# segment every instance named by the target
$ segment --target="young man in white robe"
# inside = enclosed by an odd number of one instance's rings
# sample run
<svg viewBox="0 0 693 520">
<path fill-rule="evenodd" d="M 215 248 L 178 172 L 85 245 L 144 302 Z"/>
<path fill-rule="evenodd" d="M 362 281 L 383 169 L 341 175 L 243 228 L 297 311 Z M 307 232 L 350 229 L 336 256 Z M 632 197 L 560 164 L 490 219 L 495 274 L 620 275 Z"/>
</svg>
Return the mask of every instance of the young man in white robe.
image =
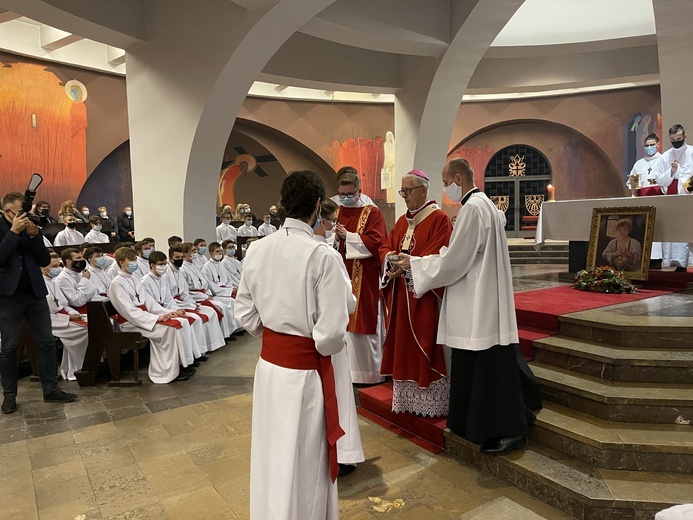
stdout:
<svg viewBox="0 0 693 520">
<path fill-rule="evenodd" d="M 216 242 L 212 242 L 209 246 L 210 260 L 205 264 L 201 270 L 214 296 L 227 296 L 235 299 L 237 286 L 234 286 L 232 279 L 226 268 L 222 266 L 222 261 L 224 256 L 222 248 L 220 244 Z"/>
<path fill-rule="evenodd" d="M 209 352 L 216 350 L 226 344 L 220 322 L 220 315 L 223 321 L 223 315 L 215 308 L 211 302 L 207 305 L 196 302 L 189 292 L 187 281 L 180 271 L 183 263 L 184 254 L 181 246 L 173 246 L 169 248 L 169 267 L 164 276 L 172 293 L 172 295 L 179 308 L 189 313 L 192 312 L 207 318 L 204 328 L 207 350 Z"/>
<path fill-rule="evenodd" d="M 90 225 L 91 229 L 84 238 L 84 241 L 91 244 L 108 243 L 110 242 L 109 237 L 105 234 L 101 232 L 102 226 L 102 222 L 100 217 L 96 216 L 92 216 L 89 220 Z"/>
<path fill-rule="evenodd" d="M 70 305 L 81 313 L 86 315 L 86 304 L 90 301 L 102 301 L 108 298 L 99 295 L 97 287 L 91 280 L 91 276 L 90 272 L 86 270 L 87 263 L 83 256 L 77 249 L 71 248 L 67 248 L 62 251 L 61 256 L 64 268 L 60 274 L 54 281 L 61 289 L 68 301 Z"/>
<path fill-rule="evenodd" d="M 88 331 L 86 317 L 70 306 L 64 294 L 54 280 L 61 273 L 60 264 L 60 258 L 55 252 L 51 252 L 51 263 L 42 269 L 44 280 L 48 293 L 46 297 L 50 309 L 53 335 L 61 340 L 63 347 L 63 354 L 60 369 L 63 379 L 72 381 L 76 380 L 74 372 L 81 369 L 88 345 Z"/>
<path fill-rule="evenodd" d="M 53 242 L 54 246 L 58 247 L 61 246 L 78 246 L 84 242 L 84 235 L 75 229 L 76 227 L 76 221 L 75 217 L 71 215 L 64 216 L 65 229 L 59 232 L 56 236 Z"/>
<path fill-rule="evenodd" d="M 167 257 L 163 252 L 153 251 L 149 256 L 150 272 L 143 276 L 141 282 L 142 290 L 147 293 L 161 306 L 170 311 L 183 311 L 181 318 L 185 317 L 189 322 L 192 334 L 186 342 L 186 352 L 189 341 L 192 359 L 188 359 L 189 366 L 197 367 L 201 361 L 207 361 L 207 357 L 203 355 L 207 352 L 206 341 L 203 327 L 204 323 L 202 317 L 185 311 L 179 307 L 164 276 L 168 269 Z"/>
<path fill-rule="evenodd" d="M 250 249 L 236 300 L 239 321 L 252 334 L 263 338 L 262 350 L 255 373 L 252 418 L 250 495 L 250 519 L 334 520 L 338 518 L 337 489 L 336 480 L 338 471 L 336 443 L 343 433 L 339 425 L 331 356 L 344 349 L 346 328 L 354 303 L 350 285 L 345 278 L 338 260 L 328 247 L 313 240 L 313 229 L 324 194 L 324 184 L 314 172 L 293 172 L 284 180 L 281 190 L 282 203 L 287 215 L 282 231 L 260 240 Z"/>
<path fill-rule="evenodd" d="M 462 203 L 448 248 L 441 248 L 439 254 L 415 257 L 400 252 L 401 261 L 390 261 L 405 270 L 405 277 L 415 295 L 422 295 L 435 288 L 445 287 L 439 321 L 437 342 L 452 349 L 450 404 L 447 425 L 454 433 L 481 446 L 481 453 L 502 454 L 525 445 L 528 428 L 536 419 L 532 411 L 541 408 L 538 386 L 519 351 L 511 269 L 503 216 L 486 195 L 474 185 L 474 171 L 465 159 L 453 159 L 443 168 L 442 177 L 445 194 L 453 201 Z"/>
<path fill-rule="evenodd" d="M 106 267 L 105 269 L 107 274 L 111 280 L 117 276 L 120 271 L 119 267 L 117 262 L 113 261 L 112 265 Z M 114 251 L 114 256 L 116 251 L 123 247 L 128 247 L 134 251 L 134 243 L 126 242 L 122 242 L 115 245 Z M 139 269 L 132 275 L 139 280 L 141 279 L 141 275 Z"/>
<path fill-rule="evenodd" d="M 271 224 L 271 217 L 269 213 L 266 213 L 263 217 L 263 224 L 260 225 L 258 229 L 258 237 L 262 237 L 267 236 L 277 231 L 277 228 Z"/>
<path fill-rule="evenodd" d="M 97 288 L 97 294 L 103 297 L 107 297 L 108 286 L 110 285 L 111 279 L 105 270 L 108 262 L 108 258 L 100 247 L 96 246 L 87 249 L 83 255 L 88 264 L 86 269 L 90 275 L 90 279 Z"/>
<path fill-rule="evenodd" d="M 236 237 L 237 233 L 236 228 L 229 223 L 233 220 L 230 212 L 223 212 L 221 215 L 221 221 L 220 225 L 216 229 L 216 241 L 220 243 L 226 240 Z"/>
<path fill-rule="evenodd" d="M 348 475 L 354 471 L 357 464 L 365 461 L 360 432 L 349 363 L 347 347 L 332 356 L 332 363 L 335 375 L 335 385 L 339 410 L 339 423 L 346 434 L 337 441 L 337 457 L 340 469 L 339 477 Z M 314 232 L 314 239 L 319 242 L 327 244 L 327 238 L 333 235 L 337 220 L 336 213 L 339 205 L 328 199 L 321 203 L 320 217 Z M 345 281 L 351 285 L 351 282 L 340 255 L 330 246 L 330 250 L 339 261 Z M 355 307 L 355 297 L 353 301 Z"/>
<path fill-rule="evenodd" d="M 235 239 L 230 239 L 222 242 L 222 248 L 224 252 L 224 257 L 221 262 L 223 267 L 226 269 L 230 276 L 232 281 L 232 285 L 237 288 L 239 286 L 242 273 L 242 263 L 236 256 L 237 251 Z"/>
<path fill-rule="evenodd" d="M 253 225 L 253 219 L 252 215 L 246 215 L 244 218 L 244 225 L 240 226 L 237 230 L 237 236 L 250 237 L 258 237 L 258 230 Z"/>
<path fill-rule="evenodd" d="M 227 341 L 235 341 L 233 334 L 238 328 L 234 313 L 234 300 L 229 297 L 227 298 L 214 296 L 206 279 L 199 268 L 193 262 L 194 255 L 197 253 L 197 249 L 192 243 L 186 242 L 181 245 L 184 253 L 183 261 L 180 271 L 188 285 L 188 289 L 194 300 L 202 305 L 205 302 L 209 302 L 223 314 L 223 318 L 219 320 L 224 336 Z"/>
<path fill-rule="evenodd" d="M 146 240 L 142 240 L 135 243 L 135 251 L 137 256 L 137 260 L 138 270 L 140 278 L 144 276 L 149 273 L 149 264 L 148 260 L 149 256 L 153 250 L 150 243 Z"/>
<path fill-rule="evenodd" d="M 135 252 L 129 247 L 117 249 L 115 258 L 120 270 L 118 274 L 110 284 L 108 293 L 109 299 L 120 316 L 120 330 L 139 332 L 150 341 L 150 360 L 148 370 L 149 379 L 154 383 L 163 384 L 176 380 L 184 380 L 190 378 L 195 372 L 193 368 L 188 368 L 187 354 L 181 332 L 186 327 L 190 332 L 190 327 L 187 320 L 175 320 L 179 315 L 179 311 L 173 312 L 162 307 L 141 288 L 139 281 L 131 275 L 138 269 Z"/>
<path fill-rule="evenodd" d="M 669 137 L 672 147 L 661 155 L 654 168 L 657 180 L 663 191 L 669 195 L 687 193 L 684 188 L 684 182 L 693 175 L 693 146 L 685 144 L 686 132 L 682 125 L 676 124 L 669 129 Z M 688 266 L 690 243 L 662 243 L 663 267 L 675 267 L 675 272 L 685 272 Z"/>
<path fill-rule="evenodd" d="M 196 238 L 193 243 L 196 249 L 192 256 L 192 261 L 195 266 L 199 269 L 201 269 L 209 259 L 209 255 L 206 241 L 201 238 Z"/>
</svg>

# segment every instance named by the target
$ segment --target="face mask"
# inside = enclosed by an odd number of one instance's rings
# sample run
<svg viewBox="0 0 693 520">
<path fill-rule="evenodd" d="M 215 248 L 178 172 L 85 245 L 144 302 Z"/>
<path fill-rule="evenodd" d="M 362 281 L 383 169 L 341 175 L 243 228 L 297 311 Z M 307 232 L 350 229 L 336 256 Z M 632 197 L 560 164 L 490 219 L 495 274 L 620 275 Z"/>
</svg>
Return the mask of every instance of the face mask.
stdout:
<svg viewBox="0 0 693 520">
<path fill-rule="evenodd" d="M 105 257 L 101 256 L 103 257 L 98 257 L 95 262 L 97 266 L 103 268 L 106 264 L 106 257 Z"/>
<path fill-rule="evenodd" d="M 179 269 L 182 267 L 184 259 L 180 258 L 182 259 L 177 259 L 172 261 L 173 265 L 178 269 Z"/>
<path fill-rule="evenodd" d="M 355 205 L 357 201 L 356 200 L 355 196 L 351 197 L 341 196 L 339 198 L 341 204 L 348 207 Z"/>
<path fill-rule="evenodd" d="M 165 265 L 161 266 L 156 266 L 155 269 L 156 273 L 160 276 L 163 276 L 167 271 L 167 266 Z"/>
<path fill-rule="evenodd" d="M 227 256 L 231 257 L 235 256 L 236 252 L 236 250 L 235 249 L 231 249 L 226 251 Z"/>
<path fill-rule="evenodd" d="M 266 224 L 270 224 L 270 220 L 264 220 L 265 225 Z"/>
<path fill-rule="evenodd" d="M 40 210 L 40 214 L 43 216 L 48 216 L 49 214 L 49 208 L 43 208 Z"/>
<path fill-rule="evenodd" d="M 100 216 L 104 218 L 107 217 L 107 213 L 106 212 L 102 212 L 101 211 Z"/>
<path fill-rule="evenodd" d="M 102 228 L 101 224 L 96 226 L 95 225 L 93 229 L 98 232 L 100 232 Z"/>
<path fill-rule="evenodd" d="M 126 268 L 127 272 L 131 273 L 131 274 L 137 271 L 138 269 L 138 265 L 136 261 L 132 262 L 129 262 Z"/>
<path fill-rule="evenodd" d="M 222 259 L 222 254 L 216 254 L 213 256 L 214 260 L 219 261 Z"/>
<path fill-rule="evenodd" d="M 442 188 L 445 194 L 451 201 L 455 202 L 459 202 L 463 199 L 463 195 L 461 186 L 457 185 L 453 180 L 449 186 Z"/>
<path fill-rule="evenodd" d="M 225 225 L 228 225 L 229 223 L 229 221 L 228 220 L 224 220 L 221 222 Z"/>
<path fill-rule="evenodd" d="M 207 249 L 208 248 L 204 246 L 200 246 L 199 248 L 198 246 L 198 252 L 200 255 L 204 255 L 206 253 Z"/>
<path fill-rule="evenodd" d="M 322 218 L 320 214 L 318 214 L 315 224 L 313 226 L 313 231 L 317 230 L 317 229 L 322 222 Z"/>
<path fill-rule="evenodd" d="M 246 212 L 244 211 L 246 210 L 243 209 L 239 210 L 240 215 L 241 214 L 243 214 Z"/>
<path fill-rule="evenodd" d="M 148 250 L 143 250 L 142 253 L 143 258 L 148 259 L 152 251 L 151 249 L 146 249 Z"/>
<path fill-rule="evenodd" d="M 682 147 L 685 143 L 685 140 L 680 140 L 682 141 L 677 141 L 671 142 L 673 148 L 678 149 Z"/>
<path fill-rule="evenodd" d="M 85 210 L 81 213 L 85 216 L 88 216 L 90 214 L 89 210 Z"/>
<path fill-rule="evenodd" d="M 78 260 L 72 262 L 72 269 L 78 272 L 82 272 L 86 267 L 86 260 Z"/>
<path fill-rule="evenodd" d="M 130 216 L 132 215 L 132 211 L 125 211 L 125 215 L 129 217 Z"/>
<path fill-rule="evenodd" d="M 657 149 L 657 147 L 656 145 L 652 145 L 650 146 L 645 146 L 645 151 L 648 156 L 652 156 L 656 153 Z"/>
<path fill-rule="evenodd" d="M 71 229 L 75 229 L 76 228 L 76 224 L 75 222 L 71 222 L 67 224 L 67 227 Z"/>
<path fill-rule="evenodd" d="M 332 237 L 334 234 L 334 230 L 326 230 L 325 233 L 325 238 L 328 239 L 332 238 Z"/>
<path fill-rule="evenodd" d="M 59 267 L 53 267 L 55 268 L 50 268 L 49 275 L 51 278 L 55 278 L 61 273 L 62 269 Z"/>
</svg>

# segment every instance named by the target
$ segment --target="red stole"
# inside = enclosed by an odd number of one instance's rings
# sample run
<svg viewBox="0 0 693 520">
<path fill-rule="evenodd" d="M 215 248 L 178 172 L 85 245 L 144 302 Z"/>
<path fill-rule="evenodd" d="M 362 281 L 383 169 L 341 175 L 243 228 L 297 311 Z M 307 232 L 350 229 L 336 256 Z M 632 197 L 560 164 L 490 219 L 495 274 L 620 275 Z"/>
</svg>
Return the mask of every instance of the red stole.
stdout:
<svg viewBox="0 0 693 520">
<path fill-rule="evenodd" d="M 182 329 L 182 324 L 175 319 L 170 319 L 163 321 L 157 321 L 157 324 L 159 324 L 175 328 L 176 329 Z M 116 314 L 115 319 L 121 324 L 127 323 L 127 320 L 119 314 Z M 146 312 L 149 312 L 145 305 L 139 305 L 138 308 Z"/>
<path fill-rule="evenodd" d="M 331 356 L 323 356 L 316 350 L 314 340 L 310 338 L 275 332 L 267 328 L 263 328 L 263 342 L 260 356 L 269 363 L 286 368 L 298 370 L 316 370 L 321 380 L 323 391 L 326 428 L 330 466 L 330 474 L 333 483 L 336 479 L 339 471 L 336 443 L 345 433 L 341 428 L 339 423 L 338 406 L 335 388 L 334 372 L 331 362 Z"/>
<path fill-rule="evenodd" d="M 83 326 L 88 326 L 88 324 L 86 321 L 79 319 L 81 320 L 70 320 L 71 323 L 74 323 Z M 61 308 L 58 312 L 58 313 L 62 314 L 71 315 L 63 308 Z"/>
<path fill-rule="evenodd" d="M 338 210 L 338 222 L 344 226 L 348 231 L 358 234 L 366 247 L 373 256 L 365 259 L 352 260 L 346 259 L 346 243 L 340 239 L 338 250 L 342 257 L 352 282 L 352 291 L 357 300 L 356 311 L 351 315 L 347 331 L 358 334 L 376 334 L 378 313 L 380 262 L 378 250 L 385 240 L 387 232 L 382 214 L 376 206 L 354 207 L 341 206 Z"/>
<path fill-rule="evenodd" d="M 439 303 L 443 294 L 443 288 L 428 292 L 418 299 L 408 290 L 405 279 L 401 277 L 391 280 L 383 290 L 385 309 L 386 336 L 384 341 L 381 374 L 390 375 L 397 381 L 415 381 L 421 388 L 427 388 L 430 384 L 447 376 L 442 346 L 437 344 L 437 330 L 439 315 Z M 409 245 L 410 254 L 419 257 L 439 253 L 441 247 L 448 245 L 452 230 L 451 220 L 442 210 L 437 209 L 414 227 L 414 235 Z M 380 254 L 385 262 L 384 256 L 390 251 L 401 252 L 403 242 L 409 226 L 406 216 L 401 216 L 384 244 L 380 249 Z"/>
</svg>

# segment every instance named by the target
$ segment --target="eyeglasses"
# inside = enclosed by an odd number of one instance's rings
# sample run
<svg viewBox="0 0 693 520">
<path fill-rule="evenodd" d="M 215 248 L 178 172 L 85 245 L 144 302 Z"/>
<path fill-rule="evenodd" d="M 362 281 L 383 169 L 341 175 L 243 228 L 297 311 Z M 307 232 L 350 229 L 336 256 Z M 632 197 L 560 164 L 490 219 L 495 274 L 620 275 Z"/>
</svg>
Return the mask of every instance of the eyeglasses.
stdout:
<svg viewBox="0 0 693 520">
<path fill-rule="evenodd" d="M 416 189 L 422 188 L 425 186 L 421 185 L 423 186 L 419 186 L 411 188 L 405 188 L 398 191 L 399 195 L 403 197 L 408 196 L 412 193 L 412 191 Z"/>
</svg>

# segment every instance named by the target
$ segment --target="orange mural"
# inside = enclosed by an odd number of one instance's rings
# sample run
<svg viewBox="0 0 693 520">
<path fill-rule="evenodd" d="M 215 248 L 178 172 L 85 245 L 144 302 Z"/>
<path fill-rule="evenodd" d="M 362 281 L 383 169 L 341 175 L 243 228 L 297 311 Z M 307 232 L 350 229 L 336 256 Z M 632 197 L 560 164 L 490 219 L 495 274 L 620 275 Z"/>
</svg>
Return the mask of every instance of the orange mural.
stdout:
<svg viewBox="0 0 693 520">
<path fill-rule="evenodd" d="M 353 166 L 358 170 L 362 191 L 374 200 L 387 200 L 387 190 L 381 188 L 381 172 L 384 162 L 384 139 L 379 136 L 374 139 L 360 138 L 355 139 L 351 138 L 343 142 L 334 139 L 331 147 L 332 167 L 336 170 L 344 166 Z"/>
<path fill-rule="evenodd" d="M 48 200 L 56 210 L 61 202 L 68 199 L 76 200 L 87 177 L 86 141 L 87 111 L 85 103 L 86 89 L 79 82 L 71 81 L 66 85 L 52 72 L 39 65 L 23 63 L 0 63 L 0 111 L 3 119 L 0 128 L 0 191 L 24 190 L 32 172 L 38 172 L 45 178 L 37 198 Z"/>
</svg>

